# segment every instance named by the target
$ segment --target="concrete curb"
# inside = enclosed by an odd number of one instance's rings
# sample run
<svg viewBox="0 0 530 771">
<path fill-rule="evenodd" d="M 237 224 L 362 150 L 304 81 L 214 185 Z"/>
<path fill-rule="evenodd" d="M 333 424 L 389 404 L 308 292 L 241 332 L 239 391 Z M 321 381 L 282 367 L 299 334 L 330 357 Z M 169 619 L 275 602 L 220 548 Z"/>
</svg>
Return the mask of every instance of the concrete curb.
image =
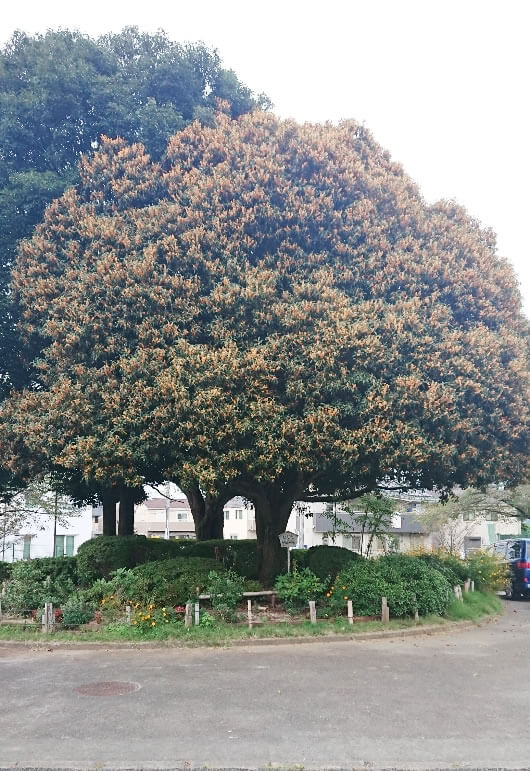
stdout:
<svg viewBox="0 0 530 771">
<path fill-rule="evenodd" d="M 53 642 L 25 640 L 0 640 L 0 649 L 43 650 L 50 652 L 57 650 L 77 651 L 98 649 L 111 650 L 141 650 L 195 648 L 221 648 L 267 646 L 297 644 L 310 644 L 328 642 L 362 641 L 383 639 L 402 638 L 425 635 L 429 636 L 450 631 L 459 631 L 479 627 L 496 619 L 500 616 L 496 614 L 477 621 L 459 621 L 436 625 L 429 625 L 381 631 L 323 635 L 276 638 L 253 638 L 221 641 L 217 644 L 207 644 L 194 641 L 185 642 L 181 640 L 124 642 L 86 641 L 69 641 Z"/>
</svg>

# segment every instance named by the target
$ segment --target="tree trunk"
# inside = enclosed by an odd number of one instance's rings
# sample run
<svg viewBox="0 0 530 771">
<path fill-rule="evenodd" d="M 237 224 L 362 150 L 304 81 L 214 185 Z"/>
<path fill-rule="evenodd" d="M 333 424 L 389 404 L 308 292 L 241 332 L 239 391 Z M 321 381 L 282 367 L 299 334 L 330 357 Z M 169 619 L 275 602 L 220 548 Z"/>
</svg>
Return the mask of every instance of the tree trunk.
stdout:
<svg viewBox="0 0 530 771">
<path fill-rule="evenodd" d="M 184 490 L 189 503 L 194 521 L 197 540 L 223 539 L 224 517 L 224 505 L 230 497 L 229 492 L 216 496 L 204 495 L 197 484 Z"/>
<path fill-rule="evenodd" d="M 137 491 L 132 488 L 123 488 L 120 493 L 119 508 L 118 536 L 134 535 L 134 511 L 135 499 L 137 495 Z"/>
<path fill-rule="evenodd" d="M 275 490 L 266 490 L 261 488 L 252 498 L 255 507 L 257 543 L 258 574 L 260 581 L 266 586 L 271 586 L 278 574 L 286 571 L 286 555 L 279 542 L 279 534 L 285 532 L 290 514 L 296 498 L 292 495 L 283 494 Z"/>
<path fill-rule="evenodd" d="M 114 488 L 104 489 L 101 495 L 103 510 L 103 535 L 116 535 L 116 505 L 119 499 L 118 493 Z"/>
</svg>

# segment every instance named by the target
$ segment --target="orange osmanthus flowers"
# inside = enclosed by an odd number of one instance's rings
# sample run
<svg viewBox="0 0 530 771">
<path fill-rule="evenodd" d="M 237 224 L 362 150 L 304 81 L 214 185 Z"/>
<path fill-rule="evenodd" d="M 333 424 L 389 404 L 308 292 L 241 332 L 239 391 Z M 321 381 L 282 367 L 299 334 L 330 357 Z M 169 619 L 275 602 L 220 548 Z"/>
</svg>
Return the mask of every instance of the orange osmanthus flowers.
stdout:
<svg viewBox="0 0 530 771">
<path fill-rule="evenodd" d="M 412 486 L 438 487 L 521 480 L 528 472 L 528 325 L 521 314 L 516 280 L 508 263 L 496 254 L 493 236 L 452 202 L 427 206 L 414 184 L 357 122 L 303 126 L 258 111 L 233 121 L 221 114 L 212 128 L 193 124 L 172 138 L 162 162 L 152 163 L 142 146 L 108 139 L 94 157 L 81 162 L 81 182 L 49 207 L 43 223 L 20 249 L 13 284 L 24 309 L 23 331 L 43 344 L 39 391 L 16 393 L 2 413 L 2 448 L 13 468 L 27 462 L 81 471 L 87 483 L 136 485 L 166 476 L 211 495 L 227 484 L 255 501 L 262 577 L 270 577 L 278 557 L 277 534 L 284 529 L 293 500 L 308 494 L 371 488 L 387 477 Z"/>
</svg>

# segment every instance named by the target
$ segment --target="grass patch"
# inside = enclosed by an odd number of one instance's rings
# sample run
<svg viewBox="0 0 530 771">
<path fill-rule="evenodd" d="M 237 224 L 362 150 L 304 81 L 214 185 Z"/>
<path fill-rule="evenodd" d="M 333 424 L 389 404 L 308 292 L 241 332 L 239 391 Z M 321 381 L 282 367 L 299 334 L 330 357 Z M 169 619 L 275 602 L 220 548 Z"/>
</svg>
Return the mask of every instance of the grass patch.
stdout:
<svg viewBox="0 0 530 771">
<path fill-rule="evenodd" d="M 449 622 L 462 620 L 477 621 L 484 617 L 502 612 L 503 604 L 497 595 L 481 592 L 465 593 L 463 603 L 455 599 L 444 617 L 434 615 L 421 617 L 418 622 L 410 618 L 391 619 L 389 625 L 378 621 L 356 622 L 351 626 L 344 616 L 333 621 L 318 621 L 315 625 L 306 620 L 299 623 L 288 622 L 273 624 L 268 623 L 250 628 L 208 618 L 207 624 L 185 628 L 183 623 L 161 626 L 149 631 L 141 631 L 135 627 L 120 623 L 113 623 L 91 631 L 57 631 L 51 635 L 42 634 L 39 625 L 14 626 L 0 625 L 0 640 L 9 640 L 51 642 L 126 642 L 135 643 L 160 641 L 170 644 L 196 646 L 225 646 L 236 640 L 306 637 L 327 637 L 339 634 L 353 635 L 360 633 L 407 629 L 420 626 L 444 625 Z"/>
<path fill-rule="evenodd" d="M 455 599 L 448 609 L 446 616 L 448 619 L 456 621 L 462 620 L 477 621 L 486 616 L 502 613 L 503 608 L 503 604 L 500 598 L 495 594 L 478 591 L 473 592 L 468 592 L 463 594 L 463 603 Z"/>
</svg>

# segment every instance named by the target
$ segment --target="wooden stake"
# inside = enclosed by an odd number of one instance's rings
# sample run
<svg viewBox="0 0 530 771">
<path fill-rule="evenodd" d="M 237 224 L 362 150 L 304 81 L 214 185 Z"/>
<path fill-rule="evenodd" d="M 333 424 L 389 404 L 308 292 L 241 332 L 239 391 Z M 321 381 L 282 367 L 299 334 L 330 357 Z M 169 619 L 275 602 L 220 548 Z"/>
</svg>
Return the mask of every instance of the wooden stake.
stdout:
<svg viewBox="0 0 530 771">
<path fill-rule="evenodd" d="M 351 625 L 353 624 L 353 607 L 352 600 L 348 600 L 347 603 L 348 620 Z"/>
<path fill-rule="evenodd" d="M 249 598 L 247 601 L 247 607 L 248 625 L 250 629 L 252 626 L 252 602 Z"/>
<path fill-rule="evenodd" d="M 387 603 L 387 599 L 386 597 L 382 597 L 381 602 L 381 620 L 384 624 L 389 622 L 389 609 Z"/>
<path fill-rule="evenodd" d="M 199 602 L 195 602 L 195 616 L 194 621 L 195 625 L 199 625 L 200 623 L 200 606 Z"/>
<path fill-rule="evenodd" d="M 314 624 L 316 623 L 316 605 L 315 601 L 309 601 L 310 617 L 310 621 L 313 625 Z"/>
<path fill-rule="evenodd" d="M 192 604 L 191 602 L 187 602 L 185 608 L 185 627 L 187 628 L 191 627 L 192 623 Z"/>
<path fill-rule="evenodd" d="M 131 607 L 130 605 L 126 605 L 125 609 L 126 621 L 127 624 L 131 624 Z"/>
</svg>

